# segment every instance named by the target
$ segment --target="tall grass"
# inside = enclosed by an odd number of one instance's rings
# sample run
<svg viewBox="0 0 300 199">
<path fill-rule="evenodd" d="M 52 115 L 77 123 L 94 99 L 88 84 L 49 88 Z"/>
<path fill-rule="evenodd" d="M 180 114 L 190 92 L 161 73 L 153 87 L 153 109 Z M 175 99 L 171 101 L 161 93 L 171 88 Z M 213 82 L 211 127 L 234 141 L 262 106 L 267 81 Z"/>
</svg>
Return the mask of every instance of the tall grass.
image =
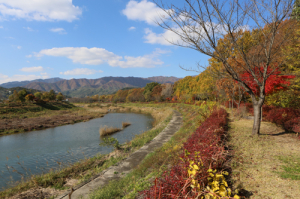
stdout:
<svg viewBox="0 0 300 199">
<path fill-rule="evenodd" d="M 125 128 L 131 125 L 131 123 L 127 122 L 122 122 L 122 127 Z"/>
<path fill-rule="evenodd" d="M 105 136 L 110 135 L 117 132 L 121 131 L 123 129 L 113 127 L 103 126 L 104 127 L 100 127 L 99 132 L 100 136 Z"/>
</svg>

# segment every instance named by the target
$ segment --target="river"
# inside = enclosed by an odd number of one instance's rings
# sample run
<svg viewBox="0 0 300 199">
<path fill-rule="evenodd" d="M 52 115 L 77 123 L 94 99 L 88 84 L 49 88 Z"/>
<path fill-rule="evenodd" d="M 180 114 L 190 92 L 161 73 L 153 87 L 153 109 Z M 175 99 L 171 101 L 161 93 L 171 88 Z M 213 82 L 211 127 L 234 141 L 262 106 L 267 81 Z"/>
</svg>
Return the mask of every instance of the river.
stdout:
<svg viewBox="0 0 300 199">
<path fill-rule="evenodd" d="M 118 140 L 122 144 L 132 139 L 136 135 L 148 130 L 152 127 L 153 118 L 149 115 L 133 113 L 108 113 L 103 117 L 84 122 L 42 130 L 9 135 L 0 137 L 0 191 L 10 186 L 15 182 L 21 180 L 22 175 L 27 176 L 34 174 L 39 174 L 47 172 L 51 169 L 57 169 L 63 166 L 59 165 L 66 165 L 74 163 L 81 159 L 92 157 L 99 153 L 106 154 L 112 151 L 113 147 L 98 146 L 101 141 L 99 134 L 99 128 L 104 125 L 122 128 L 122 122 L 128 122 L 132 124 L 128 127 L 112 136 Z"/>
</svg>

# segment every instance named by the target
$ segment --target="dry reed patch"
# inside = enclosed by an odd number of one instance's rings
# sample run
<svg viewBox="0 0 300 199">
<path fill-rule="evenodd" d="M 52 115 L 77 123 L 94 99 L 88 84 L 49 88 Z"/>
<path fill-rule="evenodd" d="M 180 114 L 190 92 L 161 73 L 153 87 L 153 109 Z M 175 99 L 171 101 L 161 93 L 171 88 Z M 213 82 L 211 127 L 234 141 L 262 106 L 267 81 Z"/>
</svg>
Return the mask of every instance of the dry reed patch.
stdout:
<svg viewBox="0 0 300 199">
<path fill-rule="evenodd" d="M 283 171 L 284 164 L 279 157 L 294 157 L 298 154 L 299 158 L 300 143 L 299 140 L 295 139 L 295 135 L 283 134 L 283 129 L 271 123 L 266 122 L 262 122 L 261 129 L 261 135 L 257 137 L 251 137 L 251 133 L 253 124 L 253 120 L 246 120 L 242 119 L 242 120 L 231 122 L 231 128 L 229 132 L 230 138 L 229 144 L 230 144 L 235 152 L 232 162 L 233 170 L 233 176 L 234 186 L 242 188 L 253 193 L 251 197 L 253 199 L 271 199 L 294 198 L 299 198 L 300 194 L 300 182 L 281 178 L 280 177 L 279 173 Z"/>
<path fill-rule="evenodd" d="M 117 132 L 121 131 L 123 129 L 113 127 L 103 126 L 105 127 L 100 127 L 99 132 L 100 136 L 103 136 L 110 135 Z"/>
<path fill-rule="evenodd" d="M 122 127 L 125 128 L 131 125 L 131 123 L 127 122 L 122 122 Z"/>
</svg>

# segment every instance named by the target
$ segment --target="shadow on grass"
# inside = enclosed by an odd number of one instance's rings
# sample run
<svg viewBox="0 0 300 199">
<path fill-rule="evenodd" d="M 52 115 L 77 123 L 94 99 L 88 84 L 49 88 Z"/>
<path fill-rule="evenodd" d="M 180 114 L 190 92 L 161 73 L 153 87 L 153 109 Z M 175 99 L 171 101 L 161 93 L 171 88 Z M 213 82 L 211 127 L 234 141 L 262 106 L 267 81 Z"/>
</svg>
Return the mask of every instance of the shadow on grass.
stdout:
<svg viewBox="0 0 300 199">
<path fill-rule="evenodd" d="M 54 103 L 36 103 L 36 105 L 40 106 L 46 109 L 54 110 L 69 109 L 76 107 L 72 104 L 66 103 L 62 103 L 56 102 Z"/>
<path fill-rule="evenodd" d="M 239 196 L 242 198 L 249 198 L 254 194 L 252 192 L 244 189 L 239 189 Z"/>
<path fill-rule="evenodd" d="M 276 136 L 284 135 L 291 134 L 297 134 L 295 132 L 291 132 L 286 131 L 282 132 L 273 134 L 269 133 L 264 134 L 260 133 L 259 135 L 263 135 Z"/>
</svg>

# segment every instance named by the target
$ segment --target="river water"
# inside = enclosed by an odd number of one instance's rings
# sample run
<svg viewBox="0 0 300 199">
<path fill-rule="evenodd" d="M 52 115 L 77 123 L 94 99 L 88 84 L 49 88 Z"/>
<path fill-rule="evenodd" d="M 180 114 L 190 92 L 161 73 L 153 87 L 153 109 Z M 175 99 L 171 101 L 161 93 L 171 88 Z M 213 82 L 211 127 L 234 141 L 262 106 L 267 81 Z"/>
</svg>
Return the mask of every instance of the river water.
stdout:
<svg viewBox="0 0 300 199">
<path fill-rule="evenodd" d="M 148 130 L 152 127 L 153 118 L 149 115 L 132 113 L 108 113 L 103 118 L 99 118 L 84 122 L 42 130 L 4 136 L 0 137 L 0 190 L 13 185 L 11 184 L 22 179 L 22 175 L 27 177 L 32 174 L 39 174 L 49 172 L 50 169 L 57 169 L 65 165 L 74 163 L 81 159 L 92 157 L 99 153 L 106 154 L 112 151 L 113 147 L 98 146 L 101 141 L 99 134 L 99 127 L 105 125 L 115 127 L 122 128 L 122 122 L 129 122 L 132 124 L 123 130 L 117 133 L 112 135 L 112 137 L 116 138 L 121 144 L 131 140 L 136 135 Z"/>
</svg>

